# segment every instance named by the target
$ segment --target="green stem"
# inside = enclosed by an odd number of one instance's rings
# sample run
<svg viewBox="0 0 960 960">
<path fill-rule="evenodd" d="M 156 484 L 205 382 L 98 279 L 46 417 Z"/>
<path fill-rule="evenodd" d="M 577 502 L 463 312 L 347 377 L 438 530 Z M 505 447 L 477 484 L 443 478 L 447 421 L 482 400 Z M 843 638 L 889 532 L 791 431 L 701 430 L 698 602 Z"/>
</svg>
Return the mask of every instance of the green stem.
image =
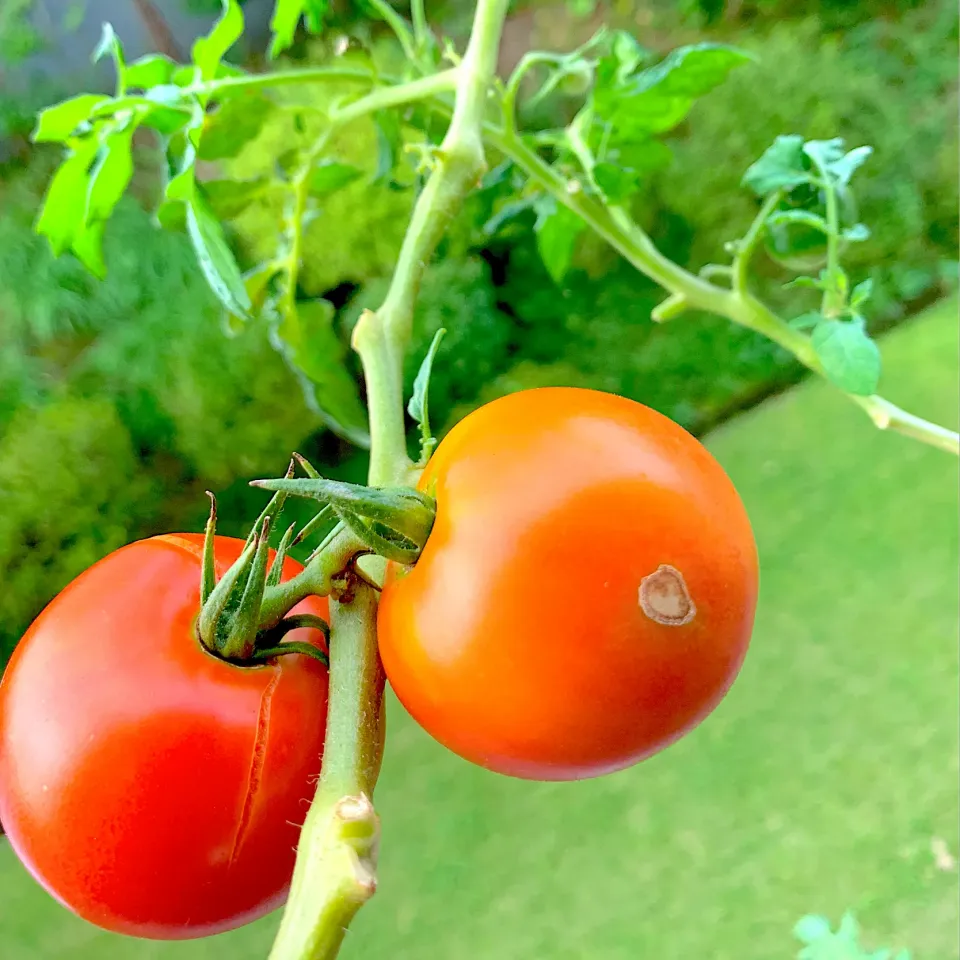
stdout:
<svg viewBox="0 0 960 960">
<path fill-rule="evenodd" d="M 413 64 L 417 63 L 416 48 L 413 36 L 407 23 L 393 8 L 386 0 L 369 0 L 370 5 L 388 25 L 395 35 L 403 50 L 406 59 Z"/>
<path fill-rule="evenodd" d="M 502 103 L 502 110 L 505 129 L 512 130 L 517 128 L 517 112 L 516 105 L 521 85 L 524 78 L 529 71 L 540 65 L 556 65 L 561 63 L 565 60 L 565 55 L 536 51 L 525 53 L 515 68 L 504 88 Z"/>
<path fill-rule="evenodd" d="M 317 161 L 322 156 L 335 129 L 371 113 L 455 90 L 458 74 L 455 68 L 419 80 L 379 88 L 331 114 L 327 127 L 311 148 L 292 181 L 293 202 L 290 217 L 290 239 L 289 252 L 284 262 L 286 286 L 280 308 L 290 322 L 296 322 L 295 308 L 297 282 L 302 258 L 303 224 L 309 190 L 310 176 Z"/>
<path fill-rule="evenodd" d="M 415 300 L 424 272 L 440 240 L 468 191 L 478 182 L 485 168 L 482 132 L 487 96 L 494 79 L 500 35 L 509 0 L 478 0 L 473 29 L 464 58 L 457 68 L 456 99 L 448 131 L 436 154 L 436 165 L 417 201 L 400 252 L 389 291 L 380 310 L 363 314 L 354 331 L 353 342 L 364 367 L 373 440 L 371 454 L 370 484 L 381 485 L 407 482 L 413 465 L 406 452 L 402 372 L 403 357 L 409 341 Z"/>
<path fill-rule="evenodd" d="M 418 55 L 422 53 L 427 47 L 430 39 L 430 33 L 425 11 L 425 5 L 424 0 L 411 0 L 411 16 L 413 27 L 413 32 Z"/>
<path fill-rule="evenodd" d="M 184 87 L 182 92 L 186 95 L 194 94 L 199 95 L 217 96 L 222 93 L 255 88 L 308 83 L 355 82 L 374 84 L 376 77 L 368 70 L 361 70 L 349 67 L 325 66 L 259 74 L 252 74 L 236 77 L 228 77 Z"/>
<path fill-rule="evenodd" d="M 337 126 L 377 111 L 445 94 L 455 90 L 458 78 L 458 68 L 450 68 L 442 72 L 407 82 L 377 88 L 358 100 L 334 112 L 331 116 L 331 122 Z"/>
<path fill-rule="evenodd" d="M 827 256 L 828 268 L 832 271 L 839 268 L 839 230 L 839 215 L 837 197 L 835 185 L 826 177 L 823 183 L 826 202 L 827 238 Z"/>
<path fill-rule="evenodd" d="M 749 291 L 748 282 L 749 267 L 757 244 L 762 236 L 766 226 L 767 219 L 780 203 L 782 196 L 782 191 L 776 191 L 767 197 L 743 238 L 738 242 L 733 264 L 733 287 L 741 295 L 747 295 Z"/>
<path fill-rule="evenodd" d="M 823 369 L 808 338 L 792 327 L 747 291 L 724 289 L 690 273 L 660 253 L 645 232 L 620 210 L 613 211 L 579 191 L 571 191 L 563 177 L 549 166 L 514 133 L 488 125 L 484 125 L 484 137 L 488 143 L 514 162 L 535 183 L 577 214 L 629 262 L 672 294 L 669 315 L 675 315 L 683 308 L 696 308 L 722 316 L 761 333 L 783 346 L 812 371 L 823 375 Z M 877 427 L 895 431 L 960 456 L 960 435 L 909 413 L 878 396 L 861 397 L 844 393 L 847 398 L 865 410 Z M 444 105 L 432 102 L 431 107 L 442 114 Z"/>
<path fill-rule="evenodd" d="M 298 320 L 296 312 L 296 293 L 302 256 L 303 236 L 303 224 L 309 191 L 310 177 L 314 166 L 325 150 L 331 135 L 331 130 L 327 128 L 316 141 L 301 164 L 292 182 L 292 202 L 290 215 L 288 219 L 289 229 L 289 251 L 284 261 L 285 287 L 280 307 L 288 323 L 297 324 Z"/>
<path fill-rule="evenodd" d="M 350 604 L 331 603 L 331 682 L 323 767 L 317 792 L 301 834 L 291 893 L 270 960 L 331 960 L 338 951 L 349 922 L 375 889 L 379 823 L 371 801 L 382 747 L 382 676 L 375 630 L 376 592 L 360 581 Z M 414 301 L 423 273 L 447 225 L 485 169 L 481 130 L 488 91 L 491 87 L 508 0 L 479 0 L 467 52 L 456 70 L 456 98 L 450 126 L 438 152 L 437 165 L 417 201 L 387 297 L 378 312 L 363 314 L 354 332 L 354 342 L 365 371 L 371 426 L 370 484 L 379 486 L 409 482 L 412 465 L 407 453 L 403 401 L 403 356 L 410 337 Z M 325 550 L 316 561 L 334 563 L 324 559 L 333 551 Z"/>
<path fill-rule="evenodd" d="M 547 164 L 516 135 L 488 126 L 484 130 L 484 135 L 490 144 L 514 161 L 533 181 L 578 215 L 596 232 L 627 259 L 630 263 L 667 289 L 683 295 L 691 306 L 706 310 L 714 310 L 717 296 L 725 296 L 728 292 L 690 273 L 660 253 L 646 234 L 634 223 L 615 217 L 611 210 L 595 199 L 584 194 L 582 190 L 571 190 L 563 177 Z"/>
<path fill-rule="evenodd" d="M 379 821 L 371 800 L 382 753 L 382 695 L 384 680 L 377 647 L 375 627 L 375 592 L 361 583 L 350 605 L 331 604 L 330 694 L 323 764 L 317 791 L 301 833 L 289 900 L 269 960 L 327 960 L 336 956 L 348 926 L 358 910 L 375 892 Z"/>
<path fill-rule="evenodd" d="M 334 112 L 330 119 L 337 126 L 377 111 L 448 93 L 455 89 L 457 78 L 456 67 L 438 73 L 405 82 L 389 77 L 382 77 L 386 82 L 358 100 Z M 185 88 L 181 91 L 186 95 L 203 95 L 211 97 L 248 89 L 296 84 L 352 82 L 374 85 L 377 78 L 368 71 L 337 67 L 321 67 L 227 78 Z M 143 98 L 138 98 L 144 108 L 153 108 L 156 104 Z M 105 109 L 111 104 L 104 104 L 104 113 L 113 112 L 113 108 Z"/>
<path fill-rule="evenodd" d="M 854 401 L 867 413 L 879 429 L 889 429 L 955 455 L 960 454 L 960 440 L 957 433 L 911 414 L 903 410 L 878 395 L 867 397 L 853 397 Z"/>
<path fill-rule="evenodd" d="M 329 541 L 323 550 L 296 576 L 279 584 L 266 586 L 261 604 L 259 627 L 261 631 L 274 628 L 295 605 L 310 595 L 326 596 L 330 593 L 334 579 L 346 569 L 353 557 L 366 548 L 348 531 L 342 528 Z"/>
</svg>

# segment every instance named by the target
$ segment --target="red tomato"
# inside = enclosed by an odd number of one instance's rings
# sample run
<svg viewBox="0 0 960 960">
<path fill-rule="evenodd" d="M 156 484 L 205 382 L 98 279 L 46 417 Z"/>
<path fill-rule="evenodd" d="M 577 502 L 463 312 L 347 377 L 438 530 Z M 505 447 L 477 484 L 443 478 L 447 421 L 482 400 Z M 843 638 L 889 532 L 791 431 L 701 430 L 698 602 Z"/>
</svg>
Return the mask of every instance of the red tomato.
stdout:
<svg viewBox="0 0 960 960">
<path fill-rule="evenodd" d="M 295 847 L 320 768 L 327 705 L 328 671 L 313 658 L 293 653 L 257 667 L 234 666 L 208 653 L 196 638 L 193 621 L 198 611 L 202 536 L 177 534 L 136 542 L 107 556 L 71 583 L 39 616 L 18 646 L 0 684 L 0 818 L 18 855 L 38 881 L 58 900 L 84 918 L 106 929 L 141 937 L 177 940 L 214 934 L 250 922 L 283 904 L 292 874 Z M 220 536 L 215 540 L 218 575 L 239 555 L 243 542 Z M 296 611 L 327 616 L 327 601 L 310 597 Z M 320 631 L 300 629 L 286 637 L 323 644 Z M 302 568 L 289 558 L 283 567 L 286 580 Z"/>
<path fill-rule="evenodd" d="M 548 388 L 519 392 L 486 405 L 460 422 L 438 447 L 419 484 L 437 499 L 436 525 L 415 568 L 391 568 L 377 615 L 380 645 L 387 676 L 405 707 L 432 736 L 466 759 L 504 774 L 543 780 L 583 779 L 624 768 L 664 748 L 702 720 L 721 700 L 742 664 L 753 625 L 758 575 L 755 544 L 746 512 L 728 476 L 702 445 L 679 426 L 649 408 L 617 396 L 582 389 Z"/>
</svg>

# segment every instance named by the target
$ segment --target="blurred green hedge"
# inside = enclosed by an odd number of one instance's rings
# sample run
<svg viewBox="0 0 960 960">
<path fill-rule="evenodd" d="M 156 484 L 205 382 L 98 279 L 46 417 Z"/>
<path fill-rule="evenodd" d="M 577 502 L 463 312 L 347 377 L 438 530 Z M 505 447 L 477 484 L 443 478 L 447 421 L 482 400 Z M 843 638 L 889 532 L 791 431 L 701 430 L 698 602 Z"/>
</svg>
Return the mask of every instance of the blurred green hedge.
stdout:
<svg viewBox="0 0 960 960">
<path fill-rule="evenodd" d="M 48 598 L 94 559 L 125 541 L 163 529 L 200 526 L 205 508 L 204 487 L 221 491 L 223 529 L 239 531 L 258 503 L 244 480 L 282 470 L 290 449 L 300 448 L 336 474 L 359 479 L 364 459 L 324 432 L 261 328 L 251 326 L 227 338 L 184 236 L 159 233 L 134 199 L 125 200 L 107 234 L 108 281 L 99 284 L 70 259 L 54 260 L 31 229 L 50 158 L 37 152 L 28 166 L 0 184 L 0 574 L 0 660 Z M 862 213 L 874 236 L 852 254 L 853 277 L 875 276 L 880 295 L 871 320 L 890 324 L 943 291 L 957 265 L 956 9 L 950 0 L 864 9 L 854 26 L 829 32 L 814 17 L 779 23 L 784 5 L 744 4 L 744 19 L 702 18 L 705 31 L 755 50 L 761 59 L 704 101 L 670 143 L 676 163 L 652 182 L 636 211 L 664 252 L 691 268 L 722 256 L 722 243 L 742 233 L 756 205 L 737 185 L 746 166 L 781 132 L 844 136 L 852 144 L 871 143 L 877 151 L 863 178 Z M 424 280 L 407 374 L 408 384 L 436 328 L 448 328 L 435 374 L 431 404 L 437 423 L 446 427 L 478 403 L 523 387 L 554 384 L 589 385 L 646 401 L 698 433 L 800 375 L 792 359 L 763 339 L 715 318 L 689 316 L 659 328 L 648 319 L 662 292 L 596 241 L 585 243 L 562 288 L 550 281 L 536 254 L 531 221 L 520 220 L 495 239 L 483 235 L 467 210 Z M 330 296 L 340 309 L 337 328 L 345 343 L 361 308 L 380 302 L 414 194 L 359 182 L 331 199 L 308 233 L 302 293 Z M 234 224 L 240 255 L 250 263 L 269 254 L 278 210 L 255 207 Z M 283 119 L 272 122 L 233 166 L 244 177 L 269 168 L 294 133 Z M 374 130 L 359 126 L 337 143 L 342 157 L 370 164 Z M 664 48 L 702 36 L 670 6 L 674 27 L 656 26 L 657 46 Z M 760 257 L 761 282 L 776 301 L 785 276 Z M 797 314 L 807 305 L 790 298 Z"/>
<path fill-rule="evenodd" d="M 159 232 L 134 200 L 125 200 L 107 231 L 108 280 L 99 283 L 70 258 L 52 259 L 44 240 L 32 234 L 40 178 L 32 170 L 0 188 L 0 565 L 4 589 L 0 598 L 0 653 L 7 652 L 45 602 L 70 579 L 103 554 L 129 540 L 166 528 L 203 522 L 205 488 L 220 489 L 237 477 L 282 471 L 290 451 L 319 426 L 262 330 L 251 328 L 232 338 L 225 337 L 217 308 L 184 238 Z"/>
</svg>

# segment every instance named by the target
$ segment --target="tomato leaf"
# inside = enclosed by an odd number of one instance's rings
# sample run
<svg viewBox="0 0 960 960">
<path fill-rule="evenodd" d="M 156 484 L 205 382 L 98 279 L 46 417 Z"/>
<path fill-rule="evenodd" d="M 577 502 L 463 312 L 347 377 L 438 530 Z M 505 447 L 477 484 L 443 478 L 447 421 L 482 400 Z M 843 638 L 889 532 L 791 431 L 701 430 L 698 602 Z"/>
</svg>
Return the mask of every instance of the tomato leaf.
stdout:
<svg viewBox="0 0 960 960">
<path fill-rule="evenodd" d="M 331 4 L 330 0 L 306 0 L 304 7 L 304 16 L 307 28 L 311 33 L 316 34 L 322 32 L 325 18 L 330 9 Z"/>
<path fill-rule="evenodd" d="M 843 139 L 835 138 L 828 140 L 814 140 L 806 142 L 803 146 L 804 153 L 811 159 L 822 175 L 833 181 L 837 186 L 844 187 L 848 185 L 854 173 L 872 154 L 872 147 L 862 146 L 845 153 Z"/>
<path fill-rule="evenodd" d="M 164 230 L 172 232 L 186 232 L 186 206 L 181 200 L 166 200 L 161 201 L 154 212 L 155 223 Z"/>
<path fill-rule="evenodd" d="M 552 279 L 557 283 L 561 283 L 570 265 L 578 237 L 585 226 L 581 218 L 567 208 L 558 204 L 552 196 L 546 196 L 538 199 L 536 206 L 538 216 L 534 227 L 536 235 L 538 249 L 545 266 Z"/>
<path fill-rule="evenodd" d="M 127 188 L 133 175 L 132 138 L 136 127 L 131 123 L 124 129 L 113 132 L 102 143 L 90 174 L 86 201 L 85 220 L 87 224 L 108 219 Z"/>
<path fill-rule="evenodd" d="M 223 221 L 235 219 L 255 200 L 265 195 L 278 184 L 266 177 L 261 177 L 253 180 L 215 180 L 198 182 L 194 188 L 203 193 L 210 209 L 217 219 Z M 176 201 L 164 201 L 156 213 L 164 229 L 180 231 L 186 227 L 186 213 L 183 203 Z"/>
<path fill-rule="evenodd" d="M 818 168 L 824 170 L 829 169 L 832 165 L 843 157 L 844 151 L 844 141 L 840 138 L 832 138 L 828 140 L 815 140 L 807 141 L 803 146 L 803 153 L 810 158 Z"/>
<path fill-rule="evenodd" d="M 182 130 L 192 122 L 190 112 L 162 107 L 156 107 L 141 120 L 141 124 L 156 131 L 164 138 L 169 137 Z"/>
<path fill-rule="evenodd" d="M 222 100 L 215 112 L 206 115 L 203 120 L 203 135 L 199 148 L 200 159 L 211 161 L 236 157 L 243 147 L 258 136 L 274 108 L 271 100 L 258 91 L 245 91 Z"/>
<path fill-rule="evenodd" d="M 167 156 L 169 176 L 165 189 L 165 199 L 188 201 L 194 191 L 195 185 L 195 165 L 197 150 L 187 130 L 168 141 Z"/>
<path fill-rule="evenodd" d="M 871 235 L 869 228 L 865 224 L 857 223 L 843 231 L 842 237 L 849 242 L 862 242 L 868 240 Z"/>
<path fill-rule="evenodd" d="M 600 162 L 593 167 L 593 175 L 598 187 L 612 204 L 621 204 L 637 191 L 639 184 L 638 179 L 633 170 L 628 170 L 615 164 L 604 162 Z"/>
<path fill-rule="evenodd" d="M 812 329 L 825 320 L 821 314 L 815 310 L 801 315 L 789 321 L 789 325 L 795 329 L 800 330 L 807 330 Z"/>
<path fill-rule="evenodd" d="M 199 187 L 204 193 L 212 211 L 220 220 L 230 220 L 236 218 L 254 200 L 264 196 L 277 184 L 266 177 L 260 177 L 252 180 L 223 180 L 205 181 Z"/>
<path fill-rule="evenodd" d="M 244 28 L 244 17 L 241 9 L 236 0 L 222 0 L 222 13 L 207 36 L 196 40 L 192 50 L 192 60 L 197 67 L 203 80 L 209 80 L 215 77 L 224 56 L 242 35 Z"/>
<path fill-rule="evenodd" d="M 503 203 L 489 218 L 481 227 L 482 233 L 487 236 L 493 236 L 512 221 L 536 208 L 538 201 L 537 197 L 531 195 Z"/>
<path fill-rule="evenodd" d="M 306 4 L 305 0 L 276 0 L 274 12 L 270 22 L 270 27 L 273 34 L 268 56 L 273 60 L 292 45 L 301 19 L 304 15 Z"/>
<path fill-rule="evenodd" d="M 409 415 L 419 424 L 421 431 L 421 464 L 426 464 L 436 443 L 432 433 L 429 421 L 429 385 L 433 364 L 441 341 L 446 332 L 443 327 L 436 332 L 415 378 L 412 395 L 407 408 Z"/>
<path fill-rule="evenodd" d="M 102 249 L 105 230 L 105 221 L 98 221 L 89 224 L 82 228 L 74 237 L 71 244 L 71 251 L 77 258 L 96 278 L 103 280 L 106 275 L 106 266 Z"/>
<path fill-rule="evenodd" d="M 108 55 L 114 62 L 118 78 L 118 96 L 122 93 L 124 85 L 125 62 L 123 46 L 113 27 L 110 23 L 103 23 L 101 37 L 91 57 L 92 62 L 96 63 Z"/>
<path fill-rule="evenodd" d="M 709 43 L 677 48 L 660 63 L 631 75 L 625 75 L 624 63 L 612 54 L 601 59 L 592 99 L 593 107 L 597 117 L 612 128 L 616 139 L 623 141 L 648 138 L 652 134 L 663 133 L 673 128 L 684 119 L 696 100 L 718 86 L 734 68 L 752 59 L 749 55 L 732 47 Z"/>
<path fill-rule="evenodd" d="M 746 52 L 730 46 L 712 43 L 702 43 L 679 48 L 673 51 L 660 63 L 647 69 L 636 75 L 635 86 L 644 90 L 656 90 L 658 95 L 689 97 L 695 99 L 708 93 L 722 83 L 734 68 L 752 60 L 752 56 Z"/>
<path fill-rule="evenodd" d="M 47 237 L 54 254 L 58 256 L 69 249 L 74 238 L 83 229 L 85 217 L 88 171 L 96 156 L 99 145 L 95 139 L 90 138 L 75 144 L 73 151 L 61 165 L 51 180 L 36 227 L 37 233 Z"/>
<path fill-rule="evenodd" d="M 127 86 L 137 89 L 147 90 L 154 87 L 171 84 L 175 72 L 178 68 L 177 64 L 167 56 L 160 54 L 150 54 L 140 58 L 127 66 L 125 76 Z"/>
<path fill-rule="evenodd" d="M 88 201 L 89 174 L 98 152 L 98 142 L 91 138 L 77 144 L 73 152 L 63 163 L 51 181 L 36 228 L 37 233 L 46 236 L 55 255 L 59 256 L 69 249 L 91 273 L 100 278 L 105 276 L 106 270 L 102 249 L 104 226 L 102 221 L 88 222 L 86 214 Z"/>
<path fill-rule="evenodd" d="M 810 174 L 805 161 L 803 137 L 797 135 L 779 135 L 774 142 L 757 161 L 750 166 L 742 178 L 742 184 L 761 196 L 766 196 L 778 190 L 788 190 L 810 181 Z"/>
<path fill-rule="evenodd" d="M 346 349 L 337 336 L 333 326 L 335 309 L 327 300 L 299 301 L 285 313 L 272 332 L 274 344 L 300 379 L 308 404 L 337 433 L 362 447 L 369 446 L 369 432 L 364 408 L 360 400 L 356 383 L 344 364 Z"/>
<path fill-rule="evenodd" d="M 258 265 L 246 272 L 243 276 L 244 285 L 251 302 L 253 311 L 258 312 L 262 310 L 269 292 L 271 279 L 280 271 L 280 266 L 272 260 Z"/>
<path fill-rule="evenodd" d="M 326 159 L 311 171 L 309 182 L 309 194 L 315 197 L 321 197 L 337 191 L 355 181 L 363 175 L 363 171 L 351 165 Z"/>
<path fill-rule="evenodd" d="M 371 183 L 392 182 L 392 175 L 397 165 L 402 146 L 402 132 L 399 118 L 396 113 L 386 110 L 374 112 L 373 117 L 376 126 L 377 136 L 377 164 Z"/>
<path fill-rule="evenodd" d="M 815 328 L 811 336 L 811 342 L 828 378 L 837 386 L 849 393 L 865 397 L 875 392 L 880 377 L 881 363 L 880 353 L 876 343 L 867 335 L 862 319 L 844 321 L 823 319 Z"/>
<path fill-rule="evenodd" d="M 827 919 L 821 916 L 809 915 L 801 918 L 796 924 L 793 931 L 796 938 L 806 944 L 812 944 L 824 938 L 832 936 L 831 925 Z"/>
<path fill-rule="evenodd" d="M 242 318 L 248 318 L 251 305 L 240 270 L 224 235 L 222 227 L 202 191 L 194 188 L 191 192 L 187 205 L 187 229 L 202 270 L 212 290 L 226 309 L 231 313 Z"/>
<path fill-rule="evenodd" d="M 787 282 L 782 285 L 783 289 L 803 288 L 812 289 L 823 289 L 823 285 L 820 280 L 809 276 L 801 276 Z"/>
<path fill-rule="evenodd" d="M 869 300 L 873 293 L 874 283 L 872 278 L 868 278 L 855 286 L 852 291 L 850 302 L 851 308 L 857 309 Z"/>
<path fill-rule="evenodd" d="M 622 204 L 641 188 L 644 180 L 651 173 L 668 166 L 672 155 L 670 149 L 659 141 L 653 139 L 619 146 L 609 151 L 606 159 L 594 165 L 593 175 L 597 185 L 609 201 L 614 204 Z"/>
<path fill-rule="evenodd" d="M 618 65 L 618 77 L 622 82 L 650 57 L 650 52 L 641 46 L 632 34 L 626 31 L 618 30 L 613 35 L 611 43 L 611 52 Z"/>
<path fill-rule="evenodd" d="M 874 153 L 871 146 L 861 146 L 846 153 L 832 164 L 831 171 L 841 185 L 847 185 L 855 172 Z"/>
<path fill-rule="evenodd" d="M 88 120 L 91 112 L 95 107 L 107 101 L 108 97 L 102 95 L 82 94 L 43 110 L 40 114 L 32 138 L 35 143 L 52 142 L 65 142 L 81 124 Z"/>
</svg>

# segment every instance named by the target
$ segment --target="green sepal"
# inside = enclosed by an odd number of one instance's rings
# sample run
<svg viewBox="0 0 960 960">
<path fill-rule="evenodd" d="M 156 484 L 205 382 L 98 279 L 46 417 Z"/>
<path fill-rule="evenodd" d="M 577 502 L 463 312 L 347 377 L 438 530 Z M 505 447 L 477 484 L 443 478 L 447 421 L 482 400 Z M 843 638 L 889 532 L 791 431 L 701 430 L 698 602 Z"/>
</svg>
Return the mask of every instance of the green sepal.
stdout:
<svg viewBox="0 0 960 960">
<path fill-rule="evenodd" d="M 246 541 L 248 545 L 257 538 L 259 529 L 264 522 L 275 520 L 282 510 L 288 496 L 287 492 L 277 492 L 270 500 L 254 523 Z M 295 470 L 295 462 L 292 458 L 283 478 L 288 479 L 293 478 Z"/>
<path fill-rule="evenodd" d="M 432 499 L 410 488 L 375 488 L 319 478 L 285 479 L 252 481 L 252 486 L 316 500 L 330 506 L 346 527 L 374 551 L 388 559 L 407 564 L 415 562 L 431 531 L 436 513 L 435 503 Z"/>
<path fill-rule="evenodd" d="M 298 544 L 310 537 L 321 528 L 326 527 L 325 534 L 329 532 L 328 525 L 331 519 L 335 517 L 333 510 L 329 505 L 326 505 L 303 527 L 294 540 L 294 544 Z"/>
<path fill-rule="evenodd" d="M 276 554 L 266 579 L 266 587 L 276 586 L 281 582 L 283 565 L 286 558 L 289 547 L 293 541 L 296 528 L 296 523 L 292 523 L 288 528 L 284 534 L 278 546 Z"/>
<path fill-rule="evenodd" d="M 263 521 L 257 538 L 253 561 L 238 605 L 229 618 L 226 635 L 220 648 L 221 654 L 228 659 L 248 660 L 252 656 L 255 649 L 269 560 L 269 545 L 270 517 L 266 517 Z"/>
<path fill-rule="evenodd" d="M 294 452 L 293 454 L 293 458 L 301 467 L 308 476 L 314 479 L 320 479 L 320 474 L 314 466 L 304 457 L 298 453 Z"/>
<path fill-rule="evenodd" d="M 256 542 L 248 542 L 237 561 L 226 571 L 202 606 L 198 622 L 198 630 L 201 641 L 207 649 L 216 654 L 223 655 L 224 632 L 223 621 L 228 619 L 232 608 L 237 606 L 256 553 Z"/>
<path fill-rule="evenodd" d="M 406 565 L 413 565 L 419 557 L 422 547 L 413 540 L 379 521 L 372 521 L 352 513 L 338 513 L 345 527 L 377 554 L 389 560 Z"/>
<path fill-rule="evenodd" d="M 215 537 L 217 517 L 217 508 L 215 495 L 211 492 L 207 491 L 210 502 L 210 513 L 205 527 L 204 546 L 202 559 L 201 582 L 201 603 L 205 605 L 216 585 L 215 556 Z"/>
<path fill-rule="evenodd" d="M 252 665 L 265 663 L 279 656 L 294 654 L 306 655 L 322 663 L 325 667 L 329 668 L 329 659 L 326 653 L 306 642 L 291 641 L 283 643 L 276 647 L 264 649 L 258 649 L 250 661 Z"/>
<path fill-rule="evenodd" d="M 262 633 L 258 639 L 258 653 L 262 653 L 265 648 L 280 646 L 286 634 L 296 629 L 309 628 L 318 630 L 324 635 L 325 641 L 329 645 L 330 633 L 329 624 L 322 618 L 313 614 L 292 614 L 285 617 L 273 628 Z"/>
</svg>

